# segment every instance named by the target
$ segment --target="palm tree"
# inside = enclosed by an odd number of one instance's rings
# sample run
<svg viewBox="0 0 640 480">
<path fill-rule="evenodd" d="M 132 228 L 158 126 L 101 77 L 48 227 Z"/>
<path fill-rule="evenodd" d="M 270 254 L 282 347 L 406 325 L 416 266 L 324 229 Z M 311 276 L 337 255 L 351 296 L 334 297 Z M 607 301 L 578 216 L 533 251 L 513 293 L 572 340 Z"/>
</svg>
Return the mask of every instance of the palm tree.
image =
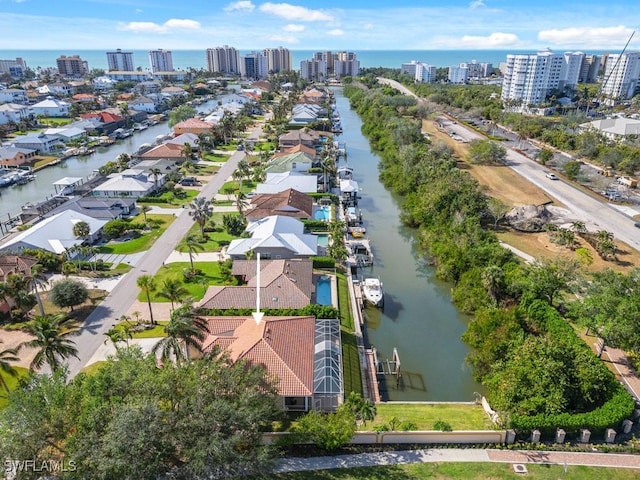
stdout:
<svg viewBox="0 0 640 480">
<path fill-rule="evenodd" d="M 248 198 L 246 194 L 241 191 L 237 191 L 239 192 L 236 195 L 236 204 L 239 214 L 242 215 L 248 206 L 249 204 Z"/>
<path fill-rule="evenodd" d="M 188 290 L 183 286 L 181 281 L 177 279 L 165 279 L 163 282 L 162 289 L 158 293 L 158 295 L 171 301 L 171 310 L 174 311 L 174 302 L 180 301 L 184 296 L 188 294 Z"/>
<path fill-rule="evenodd" d="M 31 364 L 30 369 L 35 370 L 40 369 L 45 363 L 48 364 L 52 372 L 58 369 L 61 365 L 62 361 L 72 356 L 79 358 L 77 349 L 74 342 L 69 337 L 76 335 L 79 329 L 74 320 L 63 314 L 38 316 L 26 324 L 25 331 L 35 337 L 34 339 L 23 343 L 19 346 L 24 346 L 39 349 Z"/>
<path fill-rule="evenodd" d="M 31 282 L 33 287 L 33 291 L 36 298 L 41 316 L 45 315 L 44 307 L 38 290 L 39 286 L 44 291 L 44 286 L 48 285 L 48 280 L 44 272 L 45 272 L 44 267 L 40 264 L 36 264 L 31 267 Z"/>
<path fill-rule="evenodd" d="M 571 223 L 571 228 L 575 233 L 579 234 L 583 234 L 587 232 L 586 226 L 584 222 L 580 221 L 575 221 Z"/>
<path fill-rule="evenodd" d="M 73 232 L 74 236 L 78 238 L 85 239 L 90 235 L 90 227 L 88 223 L 84 221 L 80 221 L 76 223 L 75 223 L 73 227 Z"/>
<path fill-rule="evenodd" d="M 128 167 L 131 160 L 131 156 L 125 153 L 121 153 L 117 158 L 117 163 L 118 169 L 120 172 Z"/>
<path fill-rule="evenodd" d="M 105 334 L 108 338 L 114 345 L 117 351 L 119 349 L 118 344 L 120 342 L 124 342 L 127 347 L 129 346 L 129 340 L 133 338 L 133 325 L 130 321 L 130 318 L 125 315 L 120 316 L 121 323 L 113 326 L 110 330 L 108 330 Z"/>
<path fill-rule="evenodd" d="M 16 273 L 8 276 L 5 282 L 7 286 L 6 290 L 9 294 L 9 297 L 12 298 L 15 305 L 23 314 L 29 311 L 37 302 L 36 297 L 31 292 L 31 280 L 22 273 Z"/>
<path fill-rule="evenodd" d="M 170 320 L 164 328 L 166 336 L 159 341 L 153 348 L 153 353 L 161 352 L 161 358 L 166 361 L 175 358 L 177 364 L 188 361 L 187 348 L 192 347 L 199 348 L 208 331 L 208 327 L 206 321 L 194 315 L 190 305 L 183 305 L 172 312 Z"/>
<path fill-rule="evenodd" d="M 150 319 L 151 323 L 155 325 L 152 308 L 151 301 L 151 293 L 155 290 L 156 286 L 154 278 L 150 275 L 141 275 L 137 280 L 137 286 L 145 293 L 148 305 L 150 315 Z"/>
<path fill-rule="evenodd" d="M 149 172 L 154 178 L 154 192 L 158 192 L 158 179 L 162 172 L 159 168 L 155 167 L 150 169 Z"/>
<path fill-rule="evenodd" d="M 481 273 L 481 278 L 482 284 L 485 289 L 495 305 L 497 304 L 502 291 L 504 287 L 505 275 L 504 271 L 498 265 L 488 265 Z"/>
<path fill-rule="evenodd" d="M 16 362 L 20 360 L 17 356 L 17 349 L 6 349 L 1 351 L 0 352 L 0 384 L 8 394 L 9 392 L 9 388 L 7 382 L 2 374 L 13 376 L 17 376 L 17 372 L 11 364 L 11 362 Z M 0 343 L 2 343 L 1 339 Z"/>
<path fill-rule="evenodd" d="M 147 222 L 147 211 L 148 213 L 151 209 L 151 207 L 147 205 L 142 205 L 140 208 L 140 210 L 143 214 L 145 225 Z"/>
<path fill-rule="evenodd" d="M 190 160 L 193 156 L 194 153 L 191 145 L 189 142 L 185 142 L 183 146 L 181 151 L 182 155 L 186 160 Z"/>
<path fill-rule="evenodd" d="M 190 210 L 189 214 L 200 227 L 201 233 L 203 237 L 205 236 L 204 227 L 207 221 L 213 214 L 213 209 L 210 201 L 203 197 L 196 197 L 189 205 Z"/>
<path fill-rule="evenodd" d="M 178 250 L 181 251 L 186 249 L 189 255 L 191 270 L 194 271 L 193 258 L 193 253 L 199 252 L 204 250 L 204 247 L 201 243 L 201 238 L 195 234 L 189 234 L 182 240 L 178 246 Z"/>
</svg>

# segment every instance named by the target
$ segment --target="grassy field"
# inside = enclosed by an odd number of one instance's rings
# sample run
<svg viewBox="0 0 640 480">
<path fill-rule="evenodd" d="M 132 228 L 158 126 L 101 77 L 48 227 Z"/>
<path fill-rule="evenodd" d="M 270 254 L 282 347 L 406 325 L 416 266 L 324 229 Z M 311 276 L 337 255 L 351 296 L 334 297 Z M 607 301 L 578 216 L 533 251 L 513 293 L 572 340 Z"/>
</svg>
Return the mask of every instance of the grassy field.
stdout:
<svg viewBox="0 0 640 480">
<path fill-rule="evenodd" d="M 38 118 L 38 122 L 43 125 L 45 125 L 53 127 L 62 126 L 70 124 L 74 120 L 71 118 L 49 117 L 41 117 L 43 118 Z"/>
<path fill-rule="evenodd" d="M 99 247 L 99 253 L 122 254 L 128 254 L 140 252 L 148 250 L 153 244 L 164 232 L 175 219 L 174 215 L 152 214 L 147 214 L 147 219 L 157 222 L 157 226 L 150 231 L 141 235 L 140 237 L 119 243 L 112 243 Z M 135 223 L 142 223 L 143 218 L 137 218 Z"/>
<path fill-rule="evenodd" d="M 183 263 L 180 262 L 167 264 L 160 269 L 154 277 L 156 285 L 156 291 L 151 293 L 151 302 L 167 302 L 170 301 L 158 295 L 158 291 L 161 290 L 163 281 L 166 279 L 180 280 L 190 296 L 195 300 L 202 299 L 208 285 L 224 285 L 224 280 L 220 274 L 220 267 L 217 262 L 194 262 L 194 268 L 201 270 L 206 278 L 206 284 L 196 283 L 185 283 L 183 279 L 183 270 L 190 268 L 189 262 Z M 141 291 L 138 295 L 138 300 L 142 302 L 146 302 L 146 295 Z"/>
<path fill-rule="evenodd" d="M 32 165 L 33 169 L 38 169 L 42 167 L 50 164 L 58 160 L 58 157 L 52 156 L 45 156 L 39 155 L 35 157 L 36 159 L 35 163 Z"/>
<path fill-rule="evenodd" d="M 528 474 L 515 473 L 511 464 L 493 463 L 425 463 L 374 467 L 366 467 L 332 470 L 300 472 L 270 475 L 270 478 L 281 480 L 319 480 L 323 479 L 340 480 L 400 480 L 431 479 L 441 480 L 448 479 L 481 480 L 509 480 L 525 478 L 532 480 L 599 480 L 604 479 L 629 480 L 638 478 L 638 471 L 631 469 L 615 469 L 598 467 L 568 466 L 565 474 L 563 465 L 535 465 L 527 464 Z"/>
<path fill-rule="evenodd" d="M 363 393 L 359 356 L 356 339 L 354 332 L 354 322 L 351 311 L 347 281 L 345 275 L 337 273 L 338 287 L 338 301 L 340 313 L 343 360 L 344 388 L 346 396 L 350 392 Z"/>
<path fill-rule="evenodd" d="M 9 389 L 9 390 L 13 390 L 17 385 L 20 379 L 27 376 L 28 372 L 28 369 L 21 367 L 14 367 L 18 375 L 14 376 L 10 375 L 4 372 L 0 371 L 0 375 L 6 383 Z M 0 388 L 0 409 L 5 407 L 7 403 L 7 393 L 2 386 Z"/>
<path fill-rule="evenodd" d="M 388 425 L 391 419 L 395 417 L 401 422 L 412 422 L 421 430 L 435 430 L 434 423 L 440 420 L 449 424 L 453 430 L 476 430 L 491 429 L 491 422 L 480 405 L 451 404 L 415 404 L 383 403 L 377 405 L 377 414 L 374 421 L 360 426 L 360 430 L 368 430 L 377 425 Z"/>
<path fill-rule="evenodd" d="M 205 232 L 206 237 L 206 241 L 200 244 L 203 248 L 203 252 L 217 252 L 221 251 L 222 247 L 227 244 L 232 240 L 240 237 L 231 235 L 224 229 L 223 220 L 224 215 L 237 214 L 232 212 L 214 212 L 211 218 L 210 222 L 213 221 L 216 227 L 216 231 L 210 232 Z M 194 234 L 200 235 L 200 226 L 194 223 L 186 235 Z"/>
</svg>

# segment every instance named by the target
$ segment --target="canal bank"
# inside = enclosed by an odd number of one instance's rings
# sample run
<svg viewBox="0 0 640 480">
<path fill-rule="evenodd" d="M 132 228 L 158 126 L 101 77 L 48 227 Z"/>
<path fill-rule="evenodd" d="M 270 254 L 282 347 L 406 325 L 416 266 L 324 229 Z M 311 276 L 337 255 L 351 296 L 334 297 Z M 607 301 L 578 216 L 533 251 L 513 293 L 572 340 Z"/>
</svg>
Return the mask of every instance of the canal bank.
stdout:
<svg viewBox="0 0 640 480">
<path fill-rule="evenodd" d="M 402 375 L 399 382 L 391 375 L 382 384 L 382 399 L 397 401 L 470 401 L 475 399 L 474 392 L 481 392 L 481 386 L 473 380 L 470 369 L 466 364 L 467 346 L 460 340 L 469 319 L 460 313 L 451 303 L 450 286 L 435 279 L 435 272 L 419 248 L 415 231 L 405 227 L 400 222 L 400 199 L 384 188 L 378 178 L 378 157 L 371 151 L 368 141 L 361 133 L 362 122 L 355 112 L 351 110 L 341 88 L 335 88 L 334 94 L 344 133 L 336 137 L 337 141 L 346 145 L 347 156 L 346 163 L 354 169 L 354 178 L 361 189 L 358 207 L 362 210 L 364 226 L 373 249 L 374 265 L 361 270 L 363 275 L 379 277 L 383 283 L 385 294 L 385 303 L 383 311 L 369 306 L 364 309 L 365 324 L 363 334 L 368 342 L 375 347 L 379 361 L 391 360 L 395 347 L 400 358 Z"/>
</svg>

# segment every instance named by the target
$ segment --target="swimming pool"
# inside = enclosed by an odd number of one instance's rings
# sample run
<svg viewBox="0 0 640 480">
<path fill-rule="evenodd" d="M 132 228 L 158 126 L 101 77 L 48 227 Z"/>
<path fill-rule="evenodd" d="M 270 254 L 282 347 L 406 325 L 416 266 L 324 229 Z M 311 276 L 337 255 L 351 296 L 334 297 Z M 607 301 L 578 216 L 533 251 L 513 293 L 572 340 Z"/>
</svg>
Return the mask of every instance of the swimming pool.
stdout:
<svg viewBox="0 0 640 480">
<path fill-rule="evenodd" d="M 327 248 L 329 243 L 329 235 L 325 233 L 313 233 L 315 234 L 317 238 L 318 246 L 322 247 Z"/>
<path fill-rule="evenodd" d="M 323 206 L 314 213 L 314 219 L 317 220 L 327 221 L 327 222 L 331 220 L 331 207 L 327 205 Z"/>
<path fill-rule="evenodd" d="M 316 303 L 320 305 L 332 306 L 331 285 L 331 278 L 325 275 L 321 275 L 316 284 Z"/>
</svg>

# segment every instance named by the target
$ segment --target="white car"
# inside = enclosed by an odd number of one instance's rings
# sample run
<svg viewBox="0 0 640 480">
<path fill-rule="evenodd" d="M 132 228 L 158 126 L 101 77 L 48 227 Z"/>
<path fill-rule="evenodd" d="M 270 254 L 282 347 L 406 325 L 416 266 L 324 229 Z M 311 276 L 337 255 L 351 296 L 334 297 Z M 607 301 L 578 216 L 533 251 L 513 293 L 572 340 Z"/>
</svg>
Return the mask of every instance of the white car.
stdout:
<svg viewBox="0 0 640 480">
<path fill-rule="evenodd" d="M 546 175 L 547 178 L 553 180 L 558 180 L 558 178 L 555 174 L 551 172 L 547 172 Z"/>
</svg>

